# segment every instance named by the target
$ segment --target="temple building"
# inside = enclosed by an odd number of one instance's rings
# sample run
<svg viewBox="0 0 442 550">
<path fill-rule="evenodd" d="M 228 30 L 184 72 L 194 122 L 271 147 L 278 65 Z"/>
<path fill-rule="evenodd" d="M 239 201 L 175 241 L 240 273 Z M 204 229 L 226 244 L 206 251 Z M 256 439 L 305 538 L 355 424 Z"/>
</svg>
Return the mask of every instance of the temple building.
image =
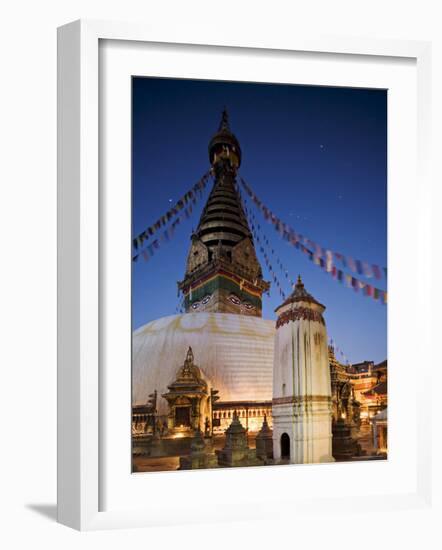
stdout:
<svg viewBox="0 0 442 550">
<path fill-rule="evenodd" d="M 358 455 L 385 454 L 387 450 L 387 424 L 386 409 L 388 404 L 387 385 L 387 360 L 375 365 L 371 360 L 352 365 L 344 365 L 336 359 L 333 347 L 329 345 L 329 357 L 332 392 L 333 414 L 333 453 L 335 457 L 344 460 Z"/>
<path fill-rule="evenodd" d="M 356 395 L 354 387 L 348 367 L 337 360 L 335 354 L 333 346 L 329 346 L 328 349 L 331 383 L 332 409 L 333 422 L 337 422 L 339 419 L 343 419 L 350 425 L 357 429 L 360 427 L 360 402 L 356 399 Z"/>
<path fill-rule="evenodd" d="M 371 361 L 366 361 L 356 364 L 351 365 L 346 369 L 349 382 L 352 384 L 355 399 L 360 403 L 360 416 L 362 423 L 368 423 L 370 419 L 376 415 L 382 410 L 387 407 L 387 376 L 388 378 L 387 359 L 376 365 Z"/>
<path fill-rule="evenodd" d="M 388 440 L 387 436 L 388 428 L 388 409 L 384 408 L 383 410 L 373 417 L 372 417 L 371 421 L 373 438 L 373 446 L 376 453 L 387 456 L 388 446 Z"/>
</svg>

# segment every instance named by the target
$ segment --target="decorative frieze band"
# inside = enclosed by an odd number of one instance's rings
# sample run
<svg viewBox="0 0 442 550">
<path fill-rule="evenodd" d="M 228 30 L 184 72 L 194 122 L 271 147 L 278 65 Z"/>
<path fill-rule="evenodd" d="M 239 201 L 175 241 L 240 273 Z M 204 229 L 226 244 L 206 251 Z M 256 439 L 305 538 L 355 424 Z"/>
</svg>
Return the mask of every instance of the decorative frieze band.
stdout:
<svg viewBox="0 0 442 550">
<path fill-rule="evenodd" d="M 306 396 L 291 396 L 275 398 L 272 399 L 272 405 L 295 404 L 301 404 L 313 402 L 322 402 L 326 403 L 331 402 L 331 397 L 326 395 L 310 395 Z"/>
<path fill-rule="evenodd" d="M 290 310 L 283 313 L 278 317 L 276 324 L 276 329 L 292 321 L 302 320 L 315 321 L 324 325 L 325 323 L 322 314 L 309 308 L 301 307 L 294 309 Z"/>
</svg>

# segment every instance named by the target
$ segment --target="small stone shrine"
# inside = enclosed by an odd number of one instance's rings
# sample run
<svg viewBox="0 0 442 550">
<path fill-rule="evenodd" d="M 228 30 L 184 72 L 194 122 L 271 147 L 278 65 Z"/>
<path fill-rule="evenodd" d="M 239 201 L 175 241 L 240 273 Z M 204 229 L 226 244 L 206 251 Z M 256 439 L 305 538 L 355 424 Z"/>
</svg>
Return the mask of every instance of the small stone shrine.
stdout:
<svg viewBox="0 0 442 550">
<path fill-rule="evenodd" d="M 268 424 L 266 415 L 265 414 L 262 428 L 258 433 L 256 437 L 256 457 L 264 461 L 271 460 L 273 457 L 273 433 Z"/>
<path fill-rule="evenodd" d="M 234 467 L 247 466 L 262 465 L 262 461 L 256 458 L 255 452 L 248 447 L 247 438 L 247 431 L 242 425 L 239 419 L 236 411 L 234 411 L 232 421 L 225 433 L 225 437 L 226 439 L 224 449 L 216 451 L 219 467 Z"/>
<path fill-rule="evenodd" d="M 189 347 L 186 358 L 183 365 L 178 371 L 176 379 L 173 383 L 168 386 L 168 392 L 162 395 L 166 400 L 169 406 L 168 423 L 167 429 L 172 433 L 180 433 L 191 436 L 197 431 L 201 429 L 202 418 L 206 417 L 206 419 L 212 417 L 210 396 L 207 382 L 204 379 L 200 368 L 194 364 L 194 355 L 191 347 Z"/>
<path fill-rule="evenodd" d="M 190 447 L 190 456 L 180 457 L 180 465 L 179 470 L 205 469 L 218 466 L 214 454 L 209 454 L 202 432 L 198 429 L 196 431 Z"/>
</svg>

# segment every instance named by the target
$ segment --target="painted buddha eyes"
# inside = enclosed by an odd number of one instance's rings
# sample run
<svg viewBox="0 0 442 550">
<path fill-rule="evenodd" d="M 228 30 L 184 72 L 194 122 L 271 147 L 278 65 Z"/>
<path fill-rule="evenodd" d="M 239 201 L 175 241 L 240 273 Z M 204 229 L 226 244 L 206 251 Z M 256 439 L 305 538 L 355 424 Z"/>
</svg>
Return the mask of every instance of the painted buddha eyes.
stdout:
<svg viewBox="0 0 442 550">
<path fill-rule="evenodd" d="M 246 309 L 251 310 L 255 309 L 255 305 L 254 307 L 250 302 L 247 301 L 241 302 L 241 300 L 237 295 L 233 294 L 232 293 L 229 297 L 229 299 L 233 304 L 237 305 L 241 305 L 245 307 Z"/>
<path fill-rule="evenodd" d="M 230 294 L 229 299 L 234 305 L 242 306 L 248 310 L 254 310 L 255 306 L 248 301 L 244 301 L 242 302 L 240 298 L 235 294 Z M 208 295 L 204 296 L 200 301 L 196 301 L 191 304 L 191 309 L 196 310 L 206 304 L 212 299 L 212 295 Z"/>
<path fill-rule="evenodd" d="M 201 301 L 195 301 L 195 302 L 191 304 L 191 306 L 193 310 L 197 310 L 201 305 L 205 305 L 206 304 L 211 300 L 212 296 L 213 295 L 207 295 L 203 297 Z"/>
</svg>

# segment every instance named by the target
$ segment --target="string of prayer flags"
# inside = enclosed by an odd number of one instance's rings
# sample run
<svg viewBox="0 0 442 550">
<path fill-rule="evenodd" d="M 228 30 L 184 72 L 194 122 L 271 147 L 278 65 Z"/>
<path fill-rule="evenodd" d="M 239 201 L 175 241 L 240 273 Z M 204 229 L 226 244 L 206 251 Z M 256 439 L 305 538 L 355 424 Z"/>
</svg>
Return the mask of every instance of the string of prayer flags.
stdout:
<svg viewBox="0 0 442 550">
<path fill-rule="evenodd" d="M 148 244 L 146 248 L 137 254 L 133 256 L 132 261 L 136 263 L 141 255 L 146 262 L 153 256 L 163 243 L 166 243 L 170 241 L 180 223 L 186 219 L 189 219 L 193 211 L 193 202 L 185 208 L 185 209 L 159 237 Z"/>
<path fill-rule="evenodd" d="M 286 295 L 278 278 L 274 271 L 268 255 L 262 244 L 263 243 L 267 244 L 270 250 L 270 242 L 264 234 L 259 234 L 257 230 L 261 229 L 259 224 L 257 223 L 253 214 L 250 209 L 248 209 L 246 201 L 243 198 L 239 192 L 243 207 L 243 208 L 248 218 L 249 224 L 252 230 L 253 236 L 259 246 L 259 249 L 263 256 L 266 265 L 282 299 L 286 300 Z M 271 248 L 272 255 L 275 256 L 275 260 L 277 264 L 283 272 L 287 279 L 288 277 L 288 271 L 284 269 L 282 263 L 276 255 L 273 248 Z"/>
<path fill-rule="evenodd" d="M 385 305 L 387 304 L 387 292 L 361 280 L 343 271 L 332 263 L 330 254 L 326 254 L 324 258 L 318 255 L 315 243 L 311 242 L 313 250 L 303 244 L 303 240 L 289 228 L 285 227 L 282 231 L 283 238 L 308 257 L 309 261 L 311 261 L 334 279 L 357 292 L 361 290 L 363 295 L 374 299 Z M 261 239 L 255 230 L 261 229 L 250 209 L 249 210 L 246 204 L 245 209 L 255 238 L 259 244 Z M 351 258 L 347 258 L 346 263 L 350 260 L 349 268 L 353 265 L 356 272 L 358 269 L 356 262 Z M 262 246 L 261 247 L 266 263 L 268 258 Z M 362 262 L 358 270 L 364 270 Z M 281 221 L 277 226 L 280 230 L 282 226 Z M 281 262 L 277 260 L 277 265 L 283 266 Z M 271 264 L 269 269 L 273 275 L 273 270 Z M 265 244 L 270 244 L 267 238 Z M 272 256 L 275 251 L 271 248 Z M 281 268 L 285 272 L 284 267 Z"/>
<path fill-rule="evenodd" d="M 341 283 L 345 283 L 347 287 L 352 288 L 356 292 L 362 291 L 362 293 L 364 296 L 373 298 L 376 301 L 380 300 L 383 305 L 387 304 L 388 295 L 387 291 L 377 288 L 370 284 L 366 282 L 360 280 L 355 277 L 345 273 L 342 270 L 338 269 L 336 271 L 336 277 L 332 272 L 332 276 L 337 279 Z"/>
<path fill-rule="evenodd" d="M 294 244 L 298 242 L 306 244 L 312 249 L 315 256 L 323 259 L 326 263 L 327 270 L 331 271 L 336 260 L 340 262 L 344 268 L 348 268 L 353 272 L 368 278 L 374 277 L 379 280 L 383 277 L 387 278 L 387 268 L 359 260 L 325 248 L 303 235 L 299 233 L 282 221 L 259 199 L 245 180 L 241 177 L 240 179 L 243 187 L 253 202 L 261 212 L 265 220 L 273 224 L 276 231 L 286 240 Z"/>
<path fill-rule="evenodd" d="M 202 193 L 206 186 L 212 171 L 208 171 L 192 188 L 183 195 L 171 209 L 162 216 L 152 225 L 147 228 L 133 239 L 133 245 L 136 251 L 142 248 L 146 240 L 153 236 L 156 232 L 166 225 L 185 208 L 187 204 L 192 201 L 194 205 L 197 199 L 202 197 Z"/>
<path fill-rule="evenodd" d="M 284 276 L 290 284 L 291 287 L 293 287 L 295 283 L 289 276 L 289 272 L 285 267 L 278 256 L 276 255 L 274 250 L 271 246 L 270 242 L 266 235 L 262 232 L 260 224 L 257 221 L 252 211 L 247 207 L 247 203 L 245 201 L 244 208 L 245 212 L 249 219 L 249 223 L 252 229 L 253 234 L 255 239 L 259 244 L 262 242 L 267 245 L 268 249 L 273 257 L 277 265 L 281 271 Z"/>
</svg>

